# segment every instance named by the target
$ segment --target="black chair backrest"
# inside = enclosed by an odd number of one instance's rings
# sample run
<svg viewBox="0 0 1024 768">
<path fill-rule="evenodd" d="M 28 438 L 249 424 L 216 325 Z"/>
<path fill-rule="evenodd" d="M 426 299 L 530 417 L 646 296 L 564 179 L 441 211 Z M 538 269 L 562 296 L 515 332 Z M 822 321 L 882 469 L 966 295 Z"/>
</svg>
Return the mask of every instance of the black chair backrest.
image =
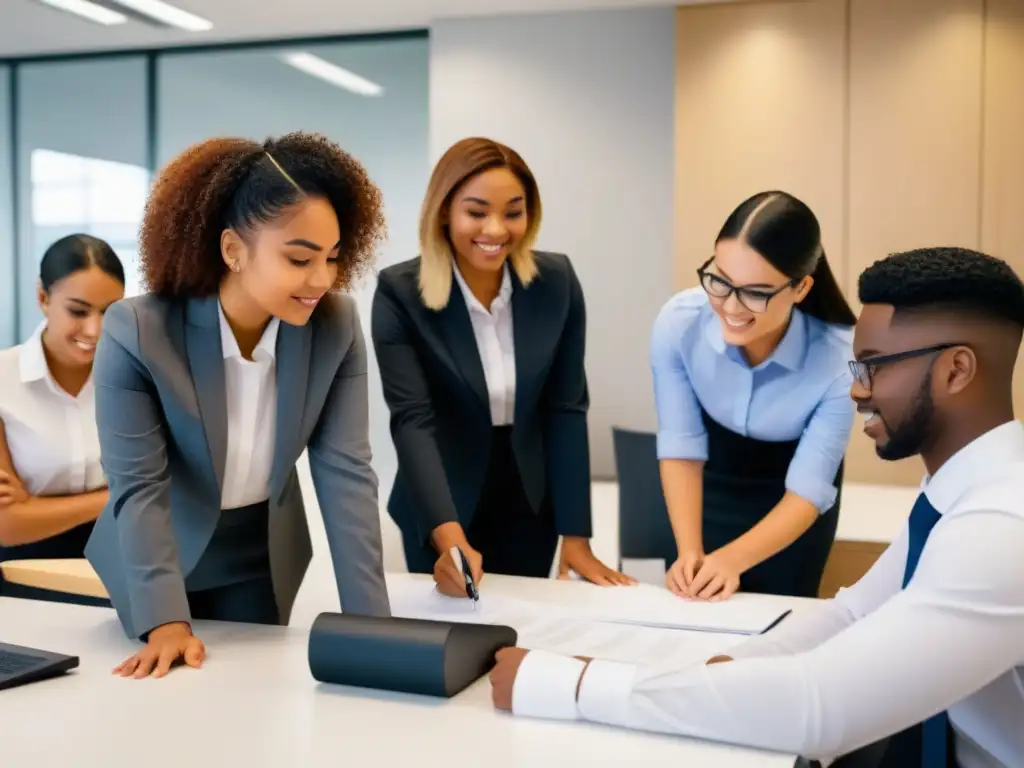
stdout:
<svg viewBox="0 0 1024 768">
<path fill-rule="evenodd" d="M 656 434 L 619 428 L 613 428 L 613 443 L 619 487 L 619 558 L 665 558 L 674 551 L 674 539 L 661 484 L 656 446 Z"/>
</svg>

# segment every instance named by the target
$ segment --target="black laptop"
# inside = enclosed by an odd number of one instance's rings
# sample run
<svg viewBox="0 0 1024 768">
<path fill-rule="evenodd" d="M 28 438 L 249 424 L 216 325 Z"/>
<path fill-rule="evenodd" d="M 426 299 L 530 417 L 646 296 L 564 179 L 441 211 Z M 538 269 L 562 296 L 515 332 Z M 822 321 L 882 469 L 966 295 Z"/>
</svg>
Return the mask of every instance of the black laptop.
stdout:
<svg viewBox="0 0 1024 768">
<path fill-rule="evenodd" d="M 0 643 L 0 690 L 10 688 L 62 674 L 78 667 L 80 658 L 36 649 Z"/>
</svg>

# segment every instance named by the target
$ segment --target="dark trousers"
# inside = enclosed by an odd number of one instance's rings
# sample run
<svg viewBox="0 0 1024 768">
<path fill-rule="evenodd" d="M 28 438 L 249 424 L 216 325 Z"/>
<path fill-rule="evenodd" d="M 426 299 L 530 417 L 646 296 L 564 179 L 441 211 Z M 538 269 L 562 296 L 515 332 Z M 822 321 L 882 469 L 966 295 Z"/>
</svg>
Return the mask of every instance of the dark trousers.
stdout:
<svg viewBox="0 0 1024 768">
<path fill-rule="evenodd" d="M 922 724 L 917 724 L 905 730 L 854 751 L 838 758 L 831 764 L 831 768 L 958 768 L 955 753 L 955 741 L 952 728 L 947 727 L 947 766 L 924 766 L 922 760 Z M 820 768 L 818 761 L 804 761 L 796 768 Z"/>
<path fill-rule="evenodd" d="M 187 593 L 191 616 L 195 620 L 211 620 L 275 625 L 279 623 L 279 616 L 271 580 L 269 576 L 220 587 Z"/>
<path fill-rule="evenodd" d="M 477 508 L 465 533 L 470 545 L 482 554 L 484 572 L 509 575 L 544 578 L 550 574 L 558 541 L 552 506 L 546 498 L 538 513 L 531 508 L 521 481 L 511 443 L 511 427 L 496 427 L 493 432 L 491 451 L 486 478 Z M 421 542 L 414 526 L 405 526 L 402 531 L 407 567 L 411 573 L 431 573 L 439 555 L 430 544 Z"/>
<path fill-rule="evenodd" d="M 268 531 L 269 525 L 269 507 L 265 501 L 242 508 L 222 511 L 217 527 L 201 558 L 186 580 L 187 599 L 193 619 L 269 624 L 279 624 L 279 616 L 270 571 Z"/>
<path fill-rule="evenodd" d="M 0 562 L 20 560 L 53 559 L 77 559 L 84 558 L 84 549 L 93 528 L 93 522 L 80 525 L 65 532 L 41 541 L 9 547 L 0 547 Z M 109 599 L 74 594 L 14 584 L 5 581 L 0 573 L 0 596 L 21 598 L 90 606 L 111 607 Z"/>
</svg>

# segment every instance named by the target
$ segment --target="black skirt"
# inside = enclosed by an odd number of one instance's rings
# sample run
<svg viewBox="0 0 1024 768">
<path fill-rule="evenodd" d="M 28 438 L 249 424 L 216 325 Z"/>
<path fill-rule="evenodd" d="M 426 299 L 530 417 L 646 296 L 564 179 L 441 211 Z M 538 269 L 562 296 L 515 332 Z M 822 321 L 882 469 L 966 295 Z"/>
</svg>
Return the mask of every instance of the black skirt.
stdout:
<svg viewBox="0 0 1024 768">
<path fill-rule="evenodd" d="M 470 545 L 482 554 L 484 572 L 520 576 L 544 578 L 550 574 L 559 537 L 555 527 L 553 508 L 547 495 L 538 511 L 534 511 L 527 498 L 519 473 L 511 441 L 512 426 L 493 427 L 487 472 L 476 510 L 465 532 Z M 421 542 L 414 525 L 402 530 L 407 566 L 411 573 L 432 573 L 438 554 L 430 544 Z"/>
<path fill-rule="evenodd" d="M 704 469 L 703 496 L 703 543 L 705 552 L 710 553 L 745 534 L 766 516 L 786 494 L 785 478 L 800 441 L 763 441 L 741 435 L 726 428 L 703 412 L 703 419 L 708 439 L 708 457 Z M 838 495 L 834 505 L 818 518 L 803 535 L 783 550 L 747 571 L 741 577 L 741 591 L 805 597 L 817 597 L 822 575 L 834 540 L 838 520 L 840 500 Z M 842 464 L 834 480 L 836 487 L 841 487 L 843 469 Z"/>
</svg>

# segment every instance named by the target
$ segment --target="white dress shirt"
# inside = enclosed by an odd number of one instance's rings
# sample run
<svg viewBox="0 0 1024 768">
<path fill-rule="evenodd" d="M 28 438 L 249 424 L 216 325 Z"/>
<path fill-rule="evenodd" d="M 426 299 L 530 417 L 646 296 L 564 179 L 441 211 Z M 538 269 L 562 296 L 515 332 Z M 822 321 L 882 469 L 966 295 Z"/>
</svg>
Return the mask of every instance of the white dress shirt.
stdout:
<svg viewBox="0 0 1024 768">
<path fill-rule="evenodd" d="M 225 370 L 227 425 L 227 442 L 221 504 L 224 510 L 246 506 L 268 500 L 270 493 L 269 483 L 275 447 L 277 399 L 275 352 L 280 319 L 272 318 L 249 360 L 244 358 L 222 309 L 218 304 L 222 348 Z"/>
<path fill-rule="evenodd" d="M 100 447 L 95 420 L 94 389 L 91 376 L 76 397 L 71 396 L 56 383 L 48 367 L 42 344 L 43 323 L 24 344 L 0 351 L 0 415 L 14 469 L 28 493 L 34 496 L 74 495 L 106 487 L 106 481 L 100 462 Z"/>
<path fill-rule="evenodd" d="M 517 714 L 590 720 L 638 729 L 673 733 L 830 760 L 947 710 L 956 735 L 957 758 L 961 768 L 1024 767 L 1024 427 L 1016 420 L 990 431 L 957 453 L 922 488 L 941 517 L 930 534 L 910 585 L 901 588 L 909 542 L 907 526 L 859 583 L 814 607 L 791 615 L 773 631 L 727 651 L 735 662 L 670 669 L 656 664 L 641 666 L 596 660 L 584 671 L 577 702 L 578 661 L 550 654 L 527 654 L 516 678 L 512 708 Z"/>
<path fill-rule="evenodd" d="M 493 426 L 511 425 L 514 421 L 516 374 L 511 300 L 513 288 L 507 264 L 505 264 L 500 290 L 489 310 L 474 296 L 457 267 L 453 267 L 454 275 L 466 301 L 486 381 Z"/>
</svg>

